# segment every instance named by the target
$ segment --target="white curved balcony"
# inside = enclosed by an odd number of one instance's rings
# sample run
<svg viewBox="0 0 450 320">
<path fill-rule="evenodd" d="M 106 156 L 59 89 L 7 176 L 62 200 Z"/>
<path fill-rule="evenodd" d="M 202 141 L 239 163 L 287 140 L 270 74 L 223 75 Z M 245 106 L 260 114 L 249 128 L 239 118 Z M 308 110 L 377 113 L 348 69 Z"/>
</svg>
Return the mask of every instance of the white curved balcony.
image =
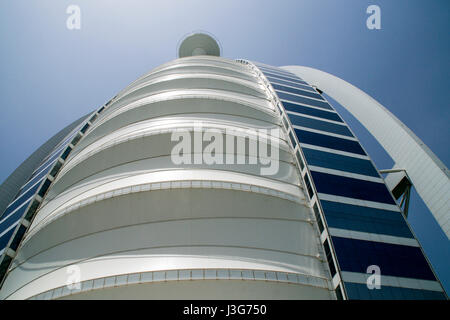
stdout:
<svg viewBox="0 0 450 320">
<path fill-rule="evenodd" d="M 266 100 L 261 101 L 249 99 L 245 96 L 242 97 L 221 92 L 212 92 L 208 90 L 185 90 L 181 91 L 177 90 L 169 93 L 163 93 L 144 98 L 112 111 L 106 114 L 93 125 L 84 138 L 73 152 L 70 157 L 74 156 L 86 146 L 107 134 L 128 125 L 148 119 L 153 119 L 162 118 L 166 116 L 178 116 L 196 114 L 201 114 L 207 118 L 212 116 L 223 117 L 228 114 L 233 120 L 237 117 L 242 117 L 241 122 L 257 123 L 253 120 L 258 120 L 275 124 L 279 123 L 279 118 L 274 111 L 272 105 Z"/>
<path fill-rule="evenodd" d="M 187 288 L 199 290 L 198 297 L 218 296 L 224 299 L 231 290 L 257 292 L 261 298 L 334 298 L 313 212 L 307 204 L 293 153 L 277 110 L 268 91 L 251 70 L 242 64 L 222 58 L 196 56 L 171 61 L 142 76 L 117 95 L 88 130 L 65 162 L 47 193 L 18 251 L 1 292 L 1 298 L 22 299 L 46 296 L 68 298 L 105 296 L 147 298 L 158 297 L 158 290 L 179 292 L 180 299 Z M 202 153 L 212 140 L 202 140 L 196 146 L 195 135 L 214 131 L 225 145 L 228 137 L 234 140 L 233 148 L 214 151 L 214 157 L 222 157 L 222 161 L 208 162 Z M 178 163 L 173 160 L 174 134 L 189 134 L 191 148 L 185 153 L 194 163 Z M 89 288 L 89 283 L 103 283 L 94 290 L 64 291 L 68 280 L 67 267 L 79 267 L 84 289 Z M 277 162 L 277 170 L 269 176 L 261 172 L 272 160 Z M 139 276 L 139 282 L 122 282 L 122 278 L 133 279 Z M 114 288 L 104 285 L 114 278 Z M 184 276 L 187 269 L 191 270 L 189 279 Z M 164 273 L 164 286 L 158 279 Z M 233 276 L 240 269 L 241 278 Z M 253 152 L 270 149 L 270 153 Z M 224 269 L 228 277 L 221 277 Z M 134 294 L 128 291 L 132 286 Z"/>
<path fill-rule="evenodd" d="M 298 202 L 262 193 L 232 189 L 195 187 L 191 187 L 150 190 L 117 194 L 77 207 L 48 223 L 24 242 L 2 292 L 11 297 L 27 298 L 40 292 L 63 286 L 67 280 L 63 275 L 68 265 L 79 265 L 82 269 L 83 280 L 126 273 L 185 268 L 188 260 L 191 268 L 234 268 L 239 265 L 261 270 L 271 270 L 300 273 L 314 277 L 327 278 L 322 259 L 318 259 L 319 245 L 314 225 L 310 223 L 310 210 Z"/>
</svg>

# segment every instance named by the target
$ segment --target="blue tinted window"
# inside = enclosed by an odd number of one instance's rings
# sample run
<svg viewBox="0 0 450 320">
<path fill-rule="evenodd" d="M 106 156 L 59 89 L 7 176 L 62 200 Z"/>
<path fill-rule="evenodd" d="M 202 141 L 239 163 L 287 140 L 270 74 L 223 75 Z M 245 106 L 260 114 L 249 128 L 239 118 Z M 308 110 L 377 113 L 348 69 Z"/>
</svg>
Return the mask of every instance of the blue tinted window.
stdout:
<svg viewBox="0 0 450 320">
<path fill-rule="evenodd" d="M 396 204 L 384 183 L 379 183 L 346 177 L 335 175 L 319 172 L 311 171 L 312 178 L 316 187 L 317 193 L 322 193 L 358 199 L 385 203 L 394 205 Z"/>
<path fill-rule="evenodd" d="M 276 84 L 272 84 L 273 88 L 276 90 L 280 90 L 292 93 L 318 99 L 323 100 L 322 96 L 317 93 L 315 93 L 303 90 L 280 85 Z"/>
<path fill-rule="evenodd" d="M 321 167 L 338 170 L 360 174 L 367 175 L 375 177 L 379 177 L 378 173 L 374 166 L 372 165 L 371 161 L 327 152 L 306 148 L 302 148 L 306 159 L 308 164 Z"/>
<path fill-rule="evenodd" d="M 16 228 L 15 227 L 8 231 L 7 233 L 0 237 L 0 250 L 4 249 L 8 243 L 10 239 Z"/>
<path fill-rule="evenodd" d="M 305 183 L 308 193 L 310 200 L 313 197 L 314 193 L 311 183 L 310 183 L 308 175 L 306 174 L 304 177 Z"/>
<path fill-rule="evenodd" d="M 82 126 L 80 125 L 79 125 L 76 130 L 74 130 L 71 134 L 67 136 L 65 140 L 58 144 L 58 145 L 54 150 L 49 157 L 53 157 L 55 155 L 59 155 L 62 151 L 68 144 L 79 131 L 79 128 Z"/>
<path fill-rule="evenodd" d="M 313 211 L 315 215 L 316 221 L 317 221 L 320 233 L 321 234 L 323 233 L 324 227 L 321 216 L 320 215 L 319 210 L 316 202 L 315 204 L 314 202 Z"/>
<path fill-rule="evenodd" d="M 54 152 L 60 153 L 62 150 L 62 149 L 66 147 L 67 145 L 73 138 L 81 129 L 86 123 L 87 122 L 82 122 L 75 128 L 67 135 L 63 141 L 62 141 L 55 147 Z M 52 153 L 53 155 L 53 152 Z"/>
<path fill-rule="evenodd" d="M 279 68 L 273 67 L 262 66 L 258 66 L 258 67 L 263 73 L 266 72 L 270 72 L 286 76 L 300 79 L 299 77 L 292 73 Z"/>
<path fill-rule="evenodd" d="M 379 209 L 321 200 L 320 202 L 328 225 L 329 227 L 364 232 L 389 235 L 401 237 L 414 238 L 410 230 L 400 212 L 391 211 Z"/>
<path fill-rule="evenodd" d="M 89 123 L 86 123 L 80 131 L 83 133 L 85 133 L 89 127 L 90 126 Z M 103 106 L 101 110 L 105 109 L 104 108 Z M 99 112 L 101 112 L 100 109 Z"/>
<path fill-rule="evenodd" d="M 343 122 L 337 113 L 333 112 L 326 111 L 313 108 L 296 104 L 284 101 L 282 101 L 282 103 L 286 110 L 289 111 L 296 112 L 321 118 L 332 120 L 340 122 Z"/>
<path fill-rule="evenodd" d="M 4 231 L 10 226 L 20 219 L 24 213 L 27 208 L 30 201 L 29 201 L 26 203 L 19 209 L 14 213 L 7 218 L 5 217 L 6 219 L 0 223 L 0 234 Z"/>
<path fill-rule="evenodd" d="M 46 168 L 43 170 L 31 180 L 24 185 L 21 189 L 19 194 L 18 194 L 16 198 L 20 196 L 22 194 L 29 188 L 33 185 L 40 180 L 42 180 L 48 173 L 52 166 L 50 166 Z"/>
<path fill-rule="evenodd" d="M 380 289 L 372 290 L 368 289 L 367 285 L 358 283 L 345 282 L 345 286 L 347 293 L 349 299 L 354 300 L 384 299 L 389 300 L 446 300 L 444 293 L 435 291 L 414 289 L 409 288 L 395 287 L 382 285 Z"/>
<path fill-rule="evenodd" d="M 296 143 L 296 142 L 292 132 L 291 130 L 289 133 L 289 137 L 292 145 L 295 149 Z"/>
<path fill-rule="evenodd" d="M 27 229 L 23 224 L 19 224 L 19 227 L 11 242 L 10 247 L 12 250 L 16 251 L 19 245 L 19 244 L 23 237 Z"/>
<path fill-rule="evenodd" d="M 364 155 L 366 154 L 357 141 L 344 139 L 321 134 L 307 131 L 299 129 L 294 129 L 300 143 L 315 145 L 328 148 L 333 149 Z"/>
<path fill-rule="evenodd" d="M 333 110 L 330 105 L 326 102 L 324 101 L 320 101 L 312 99 L 305 97 L 298 96 L 283 92 L 277 92 L 278 97 L 285 100 L 306 104 L 322 108 L 330 110 Z"/>
<path fill-rule="evenodd" d="M 40 189 L 38 193 L 39 197 L 40 195 L 42 198 L 48 189 L 51 183 L 51 181 L 47 178 Z"/>
<path fill-rule="evenodd" d="M 330 270 L 331 275 L 333 278 L 337 271 L 333 261 L 331 252 L 330 247 L 328 241 L 328 239 L 327 238 L 323 244 L 325 253 Z"/>
<path fill-rule="evenodd" d="M 58 146 L 53 153 L 60 153 L 65 146 L 69 143 L 78 132 L 78 130 L 77 130 L 72 133 L 61 143 Z"/>
<path fill-rule="evenodd" d="M 303 81 L 298 78 L 288 77 L 273 73 L 269 72 L 263 72 L 266 77 L 268 76 L 271 77 L 278 78 L 283 80 L 290 81 L 303 84 L 305 85 L 309 85 L 304 81 Z"/>
<path fill-rule="evenodd" d="M 92 124 L 96 119 L 98 116 L 99 115 L 95 114 L 89 119 L 89 120 Z"/>
<path fill-rule="evenodd" d="M 346 126 L 332 123 L 319 120 L 292 114 L 288 114 L 292 124 L 313 129 L 329 132 L 346 136 L 353 137 L 352 133 L 349 130 Z"/>
<path fill-rule="evenodd" d="M 408 246 L 378 242 L 353 239 L 338 237 L 332 237 L 332 239 L 341 270 L 344 271 L 366 273 L 368 266 L 373 265 L 379 266 L 383 275 L 430 280 L 436 280 L 428 264 L 419 247 Z"/>
<path fill-rule="evenodd" d="M 39 174 L 42 169 L 46 167 L 52 163 L 56 161 L 56 160 L 59 156 L 60 153 L 57 153 L 55 154 L 36 169 L 30 178 L 31 179 L 32 179 L 38 174 Z"/>
<path fill-rule="evenodd" d="M 13 211 L 23 203 L 28 200 L 29 200 L 29 198 L 35 194 L 40 185 L 40 183 L 37 183 L 36 185 L 32 187 L 29 191 L 25 192 L 22 196 L 13 201 L 10 205 L 5 211 L 2 216 L 4 217 L 6 216 Z"/>
<path fill-rule="evenodd" d="M 266 75 L 266 77 L 271 83 L 275 82 L 276 83 L 285 85 L 289 86 L 294 87 L 312 92 L 316 92 L 314 89 L 307 85 L 300 84 L 282 80 L 281 79 L 277 79 L 272 77 L 267 77 Z"/>
<path fill-rule="evenodd" d="M 69 145 L 65 150 L 61 156 L 62 159 L 65 160 L 66 160 L 66 159 L 71 151 L 72 151 L 72 149 Z"/>
</svg>

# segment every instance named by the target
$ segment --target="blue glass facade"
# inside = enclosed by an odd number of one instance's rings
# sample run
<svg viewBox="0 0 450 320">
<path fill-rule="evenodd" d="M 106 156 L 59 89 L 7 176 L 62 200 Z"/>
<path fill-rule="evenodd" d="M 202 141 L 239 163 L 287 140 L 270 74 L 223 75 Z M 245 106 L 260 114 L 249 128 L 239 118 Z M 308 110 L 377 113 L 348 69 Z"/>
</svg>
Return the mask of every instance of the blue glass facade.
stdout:
<svg viewBox="0 0 450 320">
<path fill-rule="evenodd" d="M 290 124 L 287 129 L 298 161 L 305 187 L 315 214 L 325 253 L 332 277 L 337 277 L 338 282 L 336 286 L 337 298 L 343 293 L 347 299 L 446 299 L 445 295 L 411 230 L 390 192 L 368 156 L 348 127 L 334 109 L 316 90 L 294 74 L 275 67 L 254 63 L 269 83 L 281 104 L 279 108 L 283 117 L 288 117 Z M 381 285 L 381 289 L 369 289 L 365 281 L 371 274 L 366 271 L 371 264 L 380 267 L 382 283 L 384 276 L 390 280 L 389 285 Z"/>
<path fill-rule="evenodd" d="M 104 106 L 89 119 L 83 121 L 77 126 L 55 146 L 48 156 L 37 165 L 34 171 L 18 192 L 14 199 L 6 208 L 0 216 L 0 284 L 3 280 L 9 266 L 21 241 L 25 234 L 31 221 L 43 198 L 60 169 L 64 161 L 71 152 L 73 146 L 77 144 L 97 116 L 104 108 Z"/>
<path fill-rule="evenodd" d="M 341 118 L 336 114 L 337 113 L 317 109 L 311 108 L 304 106 L 287 102 L 286 100 L 283 104 L 286 111 L 291 112 L 292 115 L 294 113 L 293 112 L 316 117 L 328 120 L 334 120 L 332 121 L 342 122 Z"/>
<path fill-rule="evenodd" d="M 3 255 L 11 237 L 19 227 L 21 221 L 34 198 L 38 195 L 42 196 L 45 190 L 47 190 L 51 181 L 47 178 L 54 164 L 68 144 L 79 131 L 80 127 L 77 127 L 67 138 L 58 145 L 55 149 L 35 170 L 31 176 L 21 189 L 13 201 L 8 206 L 0 217 L 0 253 Z"/>
<path fill-rule="evenodd" d="M 407 225 L 404 222 L 401 212 L 354 205 L 343 203 L 322 200 L 321 204 L 328 227 L 356 231 L 394 236 L 408 238 L 414 238 L 414 237 Z"/>
<path fill-rule="evenodd" d="M 290 72 L 273 67 L 257 65 L 268 81 L 280 101 L 282 116 L 288 118 L 288 136 L 298 160 L 306 192 L 313 208 L 327 261 L 332 277 L 338 277 L 336 289 L 338 298 L 341 292 L 349 299 L 442 299 L 446 298 L 434 274 L 395 201 L 370 159 L 350 129 L 326 99 L 306 82 Z M 101 107 L 88 121 L 84 121 L 65 138 L 54 149 L 39 165 L 0 217 L 0 283 L 4 276 L 13 256 L 9 255 L 6 249 L 16 250 L 27 230 L 28 225 L 62 164 L 76 144 L 105 107 Z M 403 285 L 398 281 L 398 285 L 382 285 L 380 289 L 369 289 L 365 283 L 357 282 L 358 276 L 349 277 L 345 275 L 368 275 L 365 270 L 372 265 L 378 265 L 382 275 L 394 279 L 415 280 L 421 288 L 413 288 Z"/>
<path fill-rule="evenodd" d="M 294 114 L 290 114 L 291 123 L 295 126 L 299 126 L 307 128 L 319 130 L 324 131 L 335 134 L 343 135 L 349 137 L 353 137 L 352 133 L 349 130 L 346 126 L 342 125 L 315 119 Z"/>
<path fill-rule="evenodd" d="M 337 170 L 376 177 L 379 177 L 378 171 L 376 170 L 371 161 L 337 154 L 308 148 L 302 148 L 306 158 L 308 158 L 308 163 L 313 166 L 315 166 Z"/>
</svg>

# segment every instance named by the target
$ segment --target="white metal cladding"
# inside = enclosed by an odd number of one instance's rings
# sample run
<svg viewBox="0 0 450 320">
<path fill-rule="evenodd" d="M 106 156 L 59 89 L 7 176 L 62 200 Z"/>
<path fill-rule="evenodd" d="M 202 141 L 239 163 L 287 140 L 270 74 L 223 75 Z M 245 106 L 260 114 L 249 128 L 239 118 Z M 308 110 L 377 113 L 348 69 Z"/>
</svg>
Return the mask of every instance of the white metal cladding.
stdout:
<svg viewBox="0 0 450 320">
<path fill-rule="evenodd" d="M 256 127 L 263 128 L 268 128 L 271 126 L 278 125 L 279 120 L 269 102 L 265 100 L 257 99 L 250 99 L 217 91 L 205 90 L 177 90 L 144 98 L 122 107 L 111 110 L 102 117 L 90 130 L 89 134 L 80 143 L 79 148 L 75 149 L 71 155 L 73 157 L 83 150 L 88 145 L 104 136 L 127 126 L 133 126 L 139 122 L 152 120 L 162 122 L 167 118 L 184 117 L 194 117 L 199 114 L 205 118 L 218 118 L 236 122 L 240 119 L 244 121 L 241 126 L 246 125 L 246 122 L 253 122 Z"/>
<path fill-rule="evenodd" d="M 272 286 L 261 296 L 267 299 L 280 297 L 335 299 L 313 212 L 306 201 L 290 146 L 277 111 L 266 89 L 247 66 L 224 58 L 195 56 L 176 60 L 159 67 L 135 81 L 112 100 L 70 155 L 56 178 L 19 249 L 0 294 L 0 298 L 23 299 L 58 290 L 68 284 L 67 266 L 80 266 L 82 281 L 133 274 L 176 271 L 188 269 L 245 269 L 265 273 L 295 274 L 309 280 L 286 283 L 275 281 L 268 286 L 257 281 L 241 283 L 235 279 L 222 287 L 217 282 L 214 288 L 198 289 L 198 297 L 220 296 L 221 290 L 235 290 L 235 298 L 245 298 L 243 290 L 257 291 Z M 174 165 L 169 155 L 174 144 L 170 139 L 172 133 L 181 130 L 193 132 L 193 125 L 199 123 L 206 129 L 213 129 L 225 134 L 258 140 L 263 136 L 266 141 L 279 143 L 279 171 L 270 177 L 260 174 L 261 164 L 251 165 Z M 145 285 L 146 290 L 136 288 L 139 297 L 155 297 L 153 282 Z M 247 134 L 246 129 L 281 129 L 281 136 L 272 136 L 270 131 Z M 185 285 L 176 281 L 170 287 L 176 291 Z"/>
<path fill-rule="evenodd" d="M 338 102 L 360 121 L 385 149 L 395 162 L 395 168 L 405 169 L 415 188 L 449 239 L 450 237 L 450 187 L 449 170 L 427 146 L 404 124 L 383 106 L 374 99 L 359 89 L 347 82 L 335 76 L 316 69 L 300 66 L 287 66 L 280 67 L 301 77 L 311 85 L 315 85 Z"/>
<path fill-rule="evenodd" d="M 313 299 L 322 299 L 323 290 L 315 290 L 316 286 L 328 287 L 328 280 L 297 273 L 244 269 L 205 269 L 160 270 L 160 271 L 125 274 L 88 280 L 81 283 L 80 287 L 71 289 L 66 286 L 53 289 L 32 297 L 31 300 L 70 299 L 92 299 L 105 298 L 105 289 L 108 298 L 133 299 L 142 297 L 140 290 L 144 290 L 142 284 L 152 284 L 158 287 L 151 298 L 160 299 L 196 299 L 206 297 L 210 299 L 235 299 L 236 291 L 246 290 L 245 299 L 262 299 L 277 296 L 277 299 L 296 299 L 299 294 L 297 284 L 305 285 L 302 289 Z M 226 280 L 229 285 L 225 288 L 223 284 L 215 280 Z M 222 286 L 220 293 L 213 289 L 218 285 Z M 248 290 L 250 286 L 253 290 Z M 276 295 L 273 291 L 277 291 Z"/>
</svg>

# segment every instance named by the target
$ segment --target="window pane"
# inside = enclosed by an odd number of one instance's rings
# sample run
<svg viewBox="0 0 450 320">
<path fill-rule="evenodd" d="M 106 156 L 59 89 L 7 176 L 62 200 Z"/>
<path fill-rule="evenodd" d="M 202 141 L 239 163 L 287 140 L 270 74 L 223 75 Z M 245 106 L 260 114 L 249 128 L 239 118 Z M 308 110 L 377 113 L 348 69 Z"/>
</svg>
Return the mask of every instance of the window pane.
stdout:
<svg viewBox="0 0 450 320">
<path fill-rule="evenodd" d="M 300 143 L 315 145 L 332 149 L 334 149 L 362 155 L 365 155 L 365 153 L 358 142 L 356 141 L 339 138 L 307 131 L 299 129 L 294 129 Z"/>
<path fill-rule="evenodd" d="M 303 97 L 298 96 L 287 93 L 281 92 L 277 92 L 278 98 L 286 100 L 296 102 L 309 105 L 318 107 L 330 110 L 333 110 L 331 106 L 326 102 L 324 101 L 320 101 L 309 98 Z"/>
<path fill-rule="evenodd" d="M 300 116 L 299 115 L 289 114 L 289 118 L 292 124 L 313 129 L 319 130 L 351 137 L 354 137 L 350 131 L 346 126 L 332 123 L 314 119 Z"/>
<path fill-rule="evenodd" d="M 301 95 L 318 99 L 323 100 L 322 96 L 317 93 L 315 93 L 299 89 L 292 88 L 285 86 L 276 84 L 272 84 L 272 85 L 275 90 L 279 90 Z"/>
<path fill-rule="evenodd" d="M 272 72 L 263 72 L 265 76 L 273 77 L 284 80 L 293 82 L 307 85 L 308 84 L 304 81 L 300 80 L 297 78 L 290 77 L 284 76 L 277 74 L 276 74 Z"/>
<path fill-rule="evenodd" d="M 2 216 L 2 217 L 6 217 L 8 214 L 12 212 L 22 204 L 27 201 L 28 201 L 30 197 L 31 197 L 35 194 L 41 183 L 40 182 L 38 183 L 26 192 L 23 194 L 12 203 L 10 205 L 5 211 Z"/>
<path fill-rule="evenodd" d="M 0 234 L 6 230 L 9 227 L 20 219 L 24 213 L 27 208 L 30 201 L 31 200 L 28 201 L 14 213 L 9 216 L 4 220 L 0 223 Z"/>
<path fill-rule="evenodd" d="M 307 85 L 292 82 L 274 78 L 266 76 L 267 80 L 271 83 L 275 83 L 289 86 L 305 90 L 312 92 L 316 92 L 313 88 Z"/>
<path fill-rule="evenodd" d="M 366 273 L 368 266 L 373 265 L 379 266 L 383 275 L 430 280 L 436 280 L 433 273 L 430 268 L 419 247 L 408 246 L 378 242 L 337 237 L 332 237 L 332 239 L 341 270 L 344 271 Z"/>
<path fill-rule="evenodd" d="M 16 228 L 16 226 L 9 231 L 0 237 L 0 250 L 3 250 L 6 246 L 10 239 Z"/>
<path fill-rule="evenodd" d="M 364 200 L 379 202 L 396 205 L 392 197 L 384 183 L 379 183 L 346 177 L 335 175 L 319 172 L 311 171 L 312 178 L 316 187 L 317 193 L 322 193 Z"/>
<path fill-rule="evenodd" d="M 258 66 L 258 67 L 263 73 L 266 72 L 270 72 L 276 74 L 278 74 L 284 76 L 296 78 L 300 79 L 299 77 L 292 73 L 279 68 L 262 66 Z"/>
<path fill-rule="evenodd" d="M 379 209 L 353 205 L 329 201 L 321 200 L 321 203 L 326 220 L 329 227 L 334 228 L 345 229 L 371 233 L 391 235 L 400 237 L 413 238 L 413 236 L 409 228 L 403 218 L 401 213 L 393 211 Z"/>
<path fill-rule="evenodd" d="M 380 177 L 377 171 L 371 162 L 372 161 L 342 155 L 306 148 L 302 148 L 304 154 L 307 161 L 310 165 L 343 171 L 366 175 L 376 177 Z"/>
<path fill-rule="evenodd" d="M 341 122 L 343 122 L 337 113 L 323 110 L 321 110 L 309 107 L 284 101 L 282 103 L 285 109 L 288 111 L 296 112 L 321 118 Z"/>
</svg>

